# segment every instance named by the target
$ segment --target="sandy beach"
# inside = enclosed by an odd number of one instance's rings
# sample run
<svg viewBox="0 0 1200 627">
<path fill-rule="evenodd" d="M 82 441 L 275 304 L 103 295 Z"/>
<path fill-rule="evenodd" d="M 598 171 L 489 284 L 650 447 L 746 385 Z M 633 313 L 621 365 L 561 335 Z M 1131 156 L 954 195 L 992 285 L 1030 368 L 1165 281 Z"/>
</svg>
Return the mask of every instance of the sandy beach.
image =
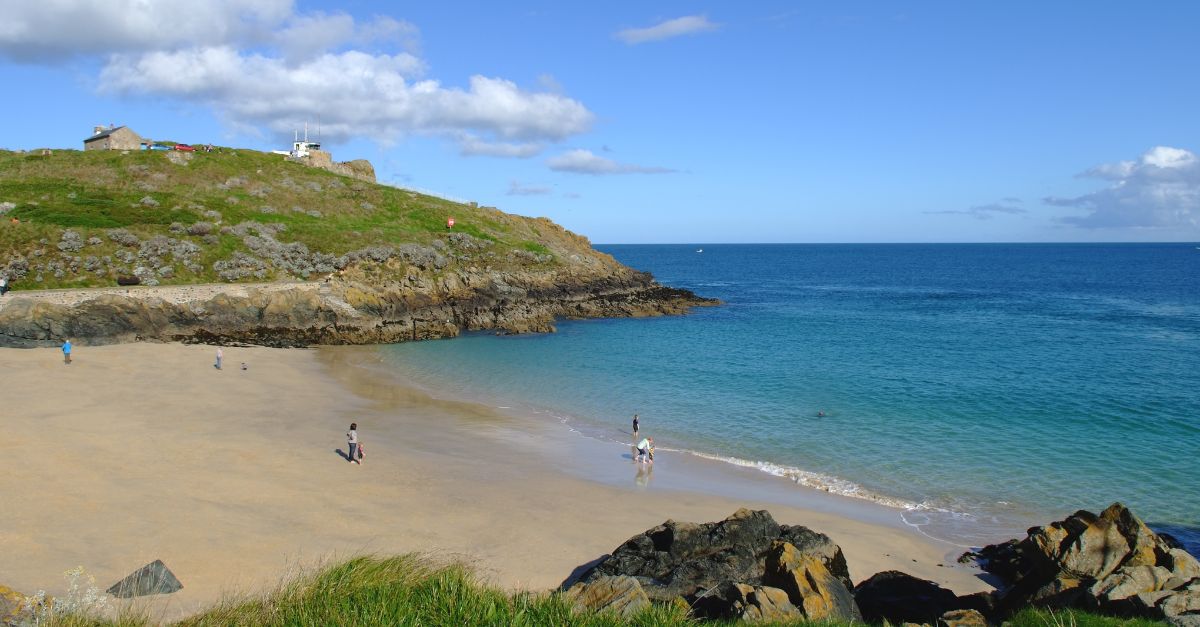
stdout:
<svg viewBox="0 0 1200 627">
<path fill-rule="evenodd" d="M 723 519 L 740 507 L 766 508 L 782 523 L 801 524 L 830 535 L 844 549 L 855 582 L 892 568 L 939 582 L 961 594 L 989 589 L 974 570 L 953 564 L 958 547 L 935 542 L 900 524 L 898 514 L 883 507 L 805 491 L 752 473 L 662 453 L 651 471 L 630 463 L 627 449 L 603 446 L 553 425 L 539 425 L 476 403 L 434 398 L 372 367 L 372 348 L 333 347 L 310 350 L 224 347 L 224 370 L 213 368 L 215 346 L 141 343 L 98 347 L 78 346 L 68 367 L 57 348 L 0 350 L 0 495 L 0 583 L 25 592 L 62 590 L 64 571 L 82 564 L 103 589 L 148 562 L 161 558 L 183 582 L 184 590 L 156 601 L 154 611 L 164 619 L 191 613 L 229 594 L 257 592 L 299 569 L 355 554 L 422 552 L 470 560 L 485 579 L 507 588 L 541 590 L 556 587 L 578 567 L 600 557 L 631 536 L 671 518 L 698 522 Z M 368 456 L 361 467 L 345 461 L 345 430 L 355 421 Z"/>
</svg>

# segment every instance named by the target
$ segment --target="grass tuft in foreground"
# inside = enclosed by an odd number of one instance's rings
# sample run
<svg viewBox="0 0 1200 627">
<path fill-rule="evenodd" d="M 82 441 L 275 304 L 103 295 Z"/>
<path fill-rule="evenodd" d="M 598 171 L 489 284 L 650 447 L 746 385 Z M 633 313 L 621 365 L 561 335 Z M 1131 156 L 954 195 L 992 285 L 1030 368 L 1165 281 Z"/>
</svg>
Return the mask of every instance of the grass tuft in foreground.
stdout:
<svg viewBox="0 0 1200 627">
<path fill-rule="evenodd" d="M 224 604 L 182 622 L 184 626 L 267 625 L 566 625 L 592 626 L 625 625 L 693 625 L 682 608 L 671 606 L 655 606 L 626 621 L 608 614 L 574 614 L 566 601 L 556 594 L 508 593 L 480 584 L 469 568 L 461 564 L 434 566 L 427 560 L 411 555 L 387 558 L 359 557 L 311 575 L 302 577 L 261 598 Z"/>
</svg>

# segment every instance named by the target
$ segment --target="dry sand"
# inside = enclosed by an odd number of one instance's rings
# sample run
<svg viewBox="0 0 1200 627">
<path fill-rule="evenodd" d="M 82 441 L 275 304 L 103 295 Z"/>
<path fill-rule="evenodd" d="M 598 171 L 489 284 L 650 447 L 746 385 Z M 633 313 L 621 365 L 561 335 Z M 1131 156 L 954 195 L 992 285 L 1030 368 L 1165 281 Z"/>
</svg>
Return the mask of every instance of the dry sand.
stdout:
<svg viewBox="0 0 1200 627">
<path fill-rule="evenodd" d="M 611 451 L 564 430 L 512 419 L 480 404 L 435 399 L 371 370 L 372 348 L 326 348 L 311 350 L 225 347 L 225 370 L 213 369 L 215 347 L 168 344 L 133 344 L 76 348 L 72 365 L 64 365 L 58 348 L 0 350 L 0 583 L 25 592 L 63 590 L 63 571 L 82 564 L 103 589 L 153 559 L 163 559 L 186 587 L 154 605 L 155 615 L 164 619 L 194 612 L 227 594 L 259 592 L 299 569 L 355 554 L 421 552 L 469 559 L 489 581 L 512 589 L 552 589 L 575 569 L 609 551 L 629 537 L 670 518 L 700 522 L 723 519 L 739 507 L 766 508 L 782 523 L 801 524 L 828 534 L 844 549 L 855 582 L 886 569 L 902 570 L 966 593 L 989 589 L 974 570 L 952 564 L 955 547 L 934 542 L 894 522 L 894 511 L 846 508 L 822 494 L 819 506 L 782 506 L 769 485 L 758 491 L 750 478 L 685 459 L 660 456 L 651 474 Z M 362 467 L 346 462 L 344 432 L 356 420 L 368 455 Z M 744 498 L 714 495 L 708 485 L 745 485 Z"/>
</svg>

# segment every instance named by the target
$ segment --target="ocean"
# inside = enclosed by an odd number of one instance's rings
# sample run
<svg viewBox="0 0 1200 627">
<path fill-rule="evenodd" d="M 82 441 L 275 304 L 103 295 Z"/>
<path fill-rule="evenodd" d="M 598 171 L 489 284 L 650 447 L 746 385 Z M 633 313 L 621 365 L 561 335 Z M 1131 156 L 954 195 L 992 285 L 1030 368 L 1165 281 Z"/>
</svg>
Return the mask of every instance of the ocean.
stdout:
<svg viewBox="0 0 1200 627">
<path fill-rule="evenodd" d="M 1195 555 L 1200 542 L 1200 251 L 1195 244 L 712 245 L 602 245 L 596 247 L 631 267 L 652 272 L 660 282 L 725 301 L 683 317 L 561 321 L 556 334 L 516 336 L 470 334 L 451 340 L 384 346 L 387 363 L 415 382 L 442 395 L 474 398 L 565 424 L 585 437 L 624 442 L 634 412 L 659 446 L 762 471 L 807 486 L 896 507 L 904 521 L 933 537 L 972 547 L 1002 540 L 1080 509 L 1096 511 L 1121 500 L 1155 528 L 1175 534 Z"/>
</svg>

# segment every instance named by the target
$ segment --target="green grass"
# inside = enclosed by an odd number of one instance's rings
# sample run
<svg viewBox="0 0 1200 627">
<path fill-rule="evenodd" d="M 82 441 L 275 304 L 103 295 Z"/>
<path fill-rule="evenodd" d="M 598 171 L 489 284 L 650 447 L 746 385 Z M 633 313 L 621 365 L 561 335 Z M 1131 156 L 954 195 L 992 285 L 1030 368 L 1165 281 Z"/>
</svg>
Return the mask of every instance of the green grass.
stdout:
<svg viewBox="0 0 1200 627">
<path fill-rule="evenodd" d="M 413 243 L 425 245 L 461 232 L 482 240 L 486 249 L 467 254 L 486 257 L 486 261 L 471 260 L 469 265 L 505 268 L 505 264 L 529 262 L 510 257 L 509 252 L 520 250 L 551 255 L 556 261 L 581 248 L 580 240 L 547 221 L 509 215 L 491 208 L 458 203 L 397 188 L 373 184 L 288 161 L 277 155 L 247 150 L 223 148 L 218 153 L 193 152 L 186 166 L 171 162 L 178 152 L 56 150 L 50 155 L 34 155 L 0 150 L 0 201 L 16 205 L 0 221 L 0 270 L 12 259 L 23 256 L 41 265 L 60 256 L 55 247 L 66 228 L 76 230 L 84 240 L 95 236 L 103 241 L 73 255 L 108 257 L 121 250 L 106 238 L 107 229 L 125 228 L 144 239 L 159 234 L 201 245 L 204 272 L 193 273 L 176 266 L 176 276 L 161 283 L 172 284 L 219 281 L 211 265 L 237 251 L 248 252 L 239 237 L 210 245 L 197 236 L 169 232 L 170 224 L 215 221 L 204 213 L 219 211 L 221 227 L 250 222 L 285 224 L 286 230 L 276 237 L 282 242 L 301 242 L 311 250 L 337 255 L 373 246 Z M 133 268 L 119 268 L 102 276 L 75 271 L 59 278 L 43 270 L 41 282 L 35 280 L 36 271 L 12 284 L 15 290 L 78 286 L 106 286 Z M 455 218 L 454 230 L 446 229 L 446 219 Z M 270 279 L 287 278 L 275 272 Z"/>
<path fill-rule="evenodd" d="M 1028 608 L 1016 614 L 1007 621 L 1012 627 L 1162 627 L 1168 623 L 1145 619 L 1129 618 L 1120 618 L 1097 615 L 1077 610 L 1052 610 Z"/>
<path fill-rule="evenodd" d="M 461 625 L 532 626 L 555 625 L 601 626 L 632 625 L 657 626 L 693 624 L 680 607 L 655 605 L 626 621 L 609 614 L 575 613 L 559 594 L 510 594 L 479 583 L 468 568 L 460 564 L 434 566 L 427 560 L 410 555 L 390 558 L 361 557 L 331 567 L 309 576 L 302 577 L 259 599 L 229 602 L 181 622 L 180 627 L 317 625 Z"/>
</svg>

